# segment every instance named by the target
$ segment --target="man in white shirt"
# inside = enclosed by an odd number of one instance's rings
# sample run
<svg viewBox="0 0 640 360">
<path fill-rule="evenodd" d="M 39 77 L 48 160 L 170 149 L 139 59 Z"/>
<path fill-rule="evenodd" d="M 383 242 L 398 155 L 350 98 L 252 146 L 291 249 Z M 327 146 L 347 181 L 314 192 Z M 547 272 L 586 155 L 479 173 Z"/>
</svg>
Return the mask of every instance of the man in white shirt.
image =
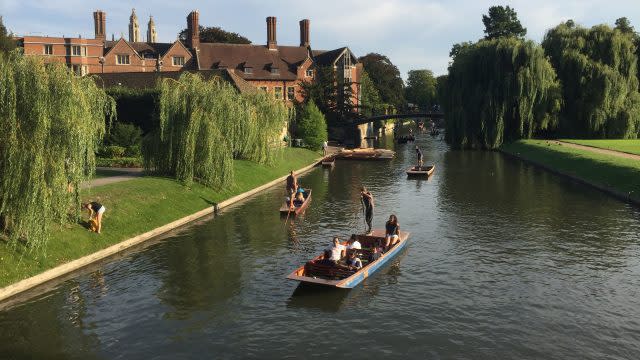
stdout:
<svg viewBox="0 0 640 360">
<path fill-rule="evenodd" d="M 357 236 L 354 234 L 353 233 L 348 241 L 346 249 L 347 251 L 352 250 L 360 250 L 361 248 L 361 243 L 357 240 Z"/>
<path fill-rule="evenodd" d="M 327 250 L 331 251 L 331 257 L 330 259 L 337 262 L 338 261 L 345 255 L 345 246 L 341 244 L 339 238 L 334 236 L 333 241 L 333 245 Z"/>
</svg>

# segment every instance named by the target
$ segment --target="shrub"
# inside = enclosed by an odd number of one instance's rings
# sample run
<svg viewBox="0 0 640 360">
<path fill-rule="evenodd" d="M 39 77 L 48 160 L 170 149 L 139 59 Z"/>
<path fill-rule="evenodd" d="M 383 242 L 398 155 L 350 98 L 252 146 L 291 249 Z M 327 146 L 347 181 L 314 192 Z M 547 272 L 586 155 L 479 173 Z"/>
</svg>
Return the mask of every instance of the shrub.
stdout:
<svg viewBox="0 0 640 360">
<path fill-rule="evenodd" d="M 313 101 L 309 101 L 303 108 L 298 120 L 297 129 L 298 134 L 311 149 L 317 150 L 322 147 L 323 142 L 327 140 L 327 126 L 325 118 Z"/>
<path fill-rule="evenodd" d="M 96 163 L 98 167 L 121 167 L 125 168 L 136 167 L 142 167 L 143 165 L 141 157 L 124 157 L 120 158 L 97 158 Z"/>
<path fill-rule="evenodd" d="M 100 157 L 107 158 L 120 158 L 124 156 L 125 154 L 126 148 L 125 148 L 121 146 L 113 145 L 109 145 L 111 146 L 105 146 L 100 150 L 99 155 Z"/>
<path fill-rule="evenodd" d="M 116 123 L 114 127 L 111 130 L 105 142 L 106 145 L 115 145 L 123 147 L 128 148 L 132 146 L 139 146 L 141 142 L 142 130 L 138 127 L 132 124 L 122 123 Z"/>
<path fill-rule="evenodd" d="M 126 148 L 124 155 L 128 157 L 140 157 L 141 155 L 141 148 L 140 144 L 135 144 L 137 145 L 133 145 Z"/>
</svg>

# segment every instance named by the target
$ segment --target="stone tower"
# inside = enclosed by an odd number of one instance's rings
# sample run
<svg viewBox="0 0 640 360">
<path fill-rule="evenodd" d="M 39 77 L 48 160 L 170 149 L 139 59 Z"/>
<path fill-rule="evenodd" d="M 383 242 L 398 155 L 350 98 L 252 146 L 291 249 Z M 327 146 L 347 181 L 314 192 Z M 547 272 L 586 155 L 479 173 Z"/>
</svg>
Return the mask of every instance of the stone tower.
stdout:
<svg viewBox="0 0 640 360">
<path fill-rule="evenodd" d="M 151 15 L 148 23 L 147 36 L 147 42 L 150 43 L 156 43 L 157 41 L 157 36 L 155 24 Z"/>
<path fill-rule="evenodd" d="M 141 41 L 139 25 L 138 26 L 138 21 L 137 17 L 135 13 L 135 9 L 132 9 L 132 13 L 130 17 L 129 30 L 129 41 L 132 42 L 139 42 Z"/>
</svg>

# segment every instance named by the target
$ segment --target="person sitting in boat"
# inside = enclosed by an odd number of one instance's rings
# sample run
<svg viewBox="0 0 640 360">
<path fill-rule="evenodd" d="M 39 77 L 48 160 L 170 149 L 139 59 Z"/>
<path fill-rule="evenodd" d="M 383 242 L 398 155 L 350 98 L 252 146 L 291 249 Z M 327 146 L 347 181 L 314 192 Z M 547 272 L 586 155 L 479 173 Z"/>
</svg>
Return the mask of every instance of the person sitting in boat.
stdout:
<svg viewBox="0 0 640 360">
<path fill-rule="evenodd" d="M 362 268 L 363 267 L 362 262 L 357 256 L 355 252 L 351 252 L 348 257 L 346 261 L 346 264 L 350 271 L 351 270 L 358 270 Z"/>
<path fill-rule="evenodd" d="M 373 246 L 371 250 L 372 251 L 368 258 L 369 262 L 370 263 L 371 263 L 378 260 L 381 256 L 381 252 L 380 254 L 379 249 L 377 246 Z"/>
<path fill-rule="evenodd" d="M 352 234 L 350 238 L 347 242 L 347 246 L 346 247 L 347 253 L 351 252 L 356 253 L 356 250 L 360 250 L 362 247 L 361 248 L 361 244 L 357 239 L 357 238 L 356 234 Z"/>
<path fill-rule="evenodd" d="M 390 247 L 396 244 L 399 240 L 399 235 L 400 227 L 396 216 L 391 214 L 389 219 L 385 225 L 385 244 L 384 246 L 385 252 L 389 250 Z"/>
<path fill-rule="evenodd" d="M 336 262 L 335 261 L 331 259 L 332 254 L 331 250 L 328 249 L 324 251 L 324 255 L 322 259 L 318 260 L 317 264 L 322 265 L 335 266 L 336 264 Z"/>
<path fill-rule="evenodd" d="M 332 246 L 328 249 L 331 253 L 331 255 L 330 259 L 336 262 L 336 263 L 342 259 L 345 255 L 346 250 L 345 247 L 340 241 L 339 237 L 334 237 Z"/>
<path fill-rule="evenodd" d="M 304 203 L 305 199 L 304 195 L 304 191 L 298 191 L 293 202 L 293 206 L 298 207 L 299 207 Z M 299 190 L 302 190 L 302 188 L 299 188 Z"/>
</svg>

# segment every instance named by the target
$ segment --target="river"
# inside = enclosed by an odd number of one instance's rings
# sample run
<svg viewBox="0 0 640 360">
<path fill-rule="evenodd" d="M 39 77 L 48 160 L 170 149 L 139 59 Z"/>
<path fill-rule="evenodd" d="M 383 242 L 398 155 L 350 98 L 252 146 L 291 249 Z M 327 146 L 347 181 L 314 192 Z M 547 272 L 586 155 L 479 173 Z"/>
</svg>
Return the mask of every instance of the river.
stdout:
<svg viewBox="0 0 640 360">
<path fill-rule="evenodd" d="M 397 145 L 397 158 L 388 162 L 338 162 L 333 170 L 318 168 L 301 178 L 302 186 L 313 188 L 313 200 L 305 215 L 285 225 L 277 212 L 284 190 L 277 187 L 227 209 L 218 216 L 192 224 L 132 252 L 78 274 L 45 293 L 0 312 L 0 358 L 154 359 L 213 358 L 376 358 L 380 357 L 482 359 L 640 359 L 640 210 L 594 190 L 493 152 L 450 151 L 444 142 L 421 134 L 417 142 L 424 150 L 426 163 L 436 163 L 436 171 L 430 180 L 407 179 L 404 171 L 414 161 L 413 145 Z M 364 228 L 357 195 L 360 184 L 365 184 L 376 197 L 375 227 L 381 227 L 390 213 L 397 214 L 403 230 L 412 232 L 406 250 L 388 266 L 353 290 L 308 289 L 284 278 L 289 272 L 328 246 L 333 235 L 346 236 Z"/>
</svg>

